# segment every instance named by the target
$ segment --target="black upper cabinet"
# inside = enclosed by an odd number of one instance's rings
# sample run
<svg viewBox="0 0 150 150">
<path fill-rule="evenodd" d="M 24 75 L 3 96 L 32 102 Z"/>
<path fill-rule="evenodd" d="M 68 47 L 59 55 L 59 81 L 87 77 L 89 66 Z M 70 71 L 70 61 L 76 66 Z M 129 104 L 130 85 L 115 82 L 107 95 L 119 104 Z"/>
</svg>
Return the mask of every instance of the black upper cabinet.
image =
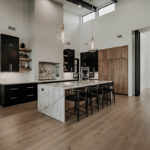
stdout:
<svg viewBox="0 0 150 150">
<path fill-rule="evenodd" d="M 81 60 L 81 67 L 89 67 L 90 68 L 90 72 L 97 72 L 98 70 L 98 51 L 93 51 L 95 52 L 87 52 L 81 53 L 81 58 L 80 56 Z"/>
<path fill-rule="evenodd" d="M 19 38 L 7 35 L 1 34 L 0 37 L 0 54 L 1 52 L 0 59 L 0 71 L 5 72 L 19 72 Z"/>
<path fill-rule="evenodd" d="M 74 72 L 74 63 L 75 55 L 75 51 L 70 49 L 65 49 L 64 52 L 64 72 Z"/>
<path fill-rule="evenodd" d="M 89 52 L 83 52 L 85 53 L 81 53 L 81 66 L 84 67 L 89 66 Z"/>
</svg>

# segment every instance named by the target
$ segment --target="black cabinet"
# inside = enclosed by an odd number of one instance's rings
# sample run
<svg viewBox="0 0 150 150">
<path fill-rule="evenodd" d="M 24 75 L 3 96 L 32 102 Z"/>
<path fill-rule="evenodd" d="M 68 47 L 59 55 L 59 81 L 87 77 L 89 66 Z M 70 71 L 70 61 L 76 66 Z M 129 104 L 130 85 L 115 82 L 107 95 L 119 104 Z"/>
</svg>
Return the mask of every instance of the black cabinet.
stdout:
<svg viewBox="0 0 150 150">
<path fill-rule="evenodd" d="M 65 49 L 64 52 L 64 72 L 74 72 L 74 63 L 75 55 L 75 51 L 70 49 Z"/>
<path fill-rule="evenodd" d="M 91 52 L 87 52 L 81 53 L 80 57 L 81 59 L 81 67 L 89 67 L 90 68 L 90 72 L 97 72 L 98 70 L 98 51 L 95 51 Z"/>
<path fill-rule="evenodd" d="M 33 84 L 25 84 L 9 85 L 1 85 L 1 90 L 0 94 L 1 92 L 0 98 L 1 104 L 4 106 L 8 106 L 16 104 L 18 104 L 31 101 L 36 100 L 37 100 L 37 84 L 35 83 Z"/>
<path fill-rule="evenodd" d="M 89 66 L 89 52 L 83 52 L 85 53 L 81 53 L 81 67 L 85 67 Z"/>
<path fill-rule="evenodd" d="M 1 34 L 0 37 L 0 54 L 1 52 L 0 59 L 0 71 L 5 72 L 19 72 L 19 38 L 7 35 Z"/>
</svg>

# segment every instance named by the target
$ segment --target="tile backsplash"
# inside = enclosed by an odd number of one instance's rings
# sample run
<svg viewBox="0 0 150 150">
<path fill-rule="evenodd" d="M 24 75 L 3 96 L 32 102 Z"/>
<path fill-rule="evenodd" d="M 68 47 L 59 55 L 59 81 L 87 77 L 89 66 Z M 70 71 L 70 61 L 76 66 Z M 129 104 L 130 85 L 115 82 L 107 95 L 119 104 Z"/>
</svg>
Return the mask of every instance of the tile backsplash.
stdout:
<svg viewBox="0 0 150 150">
<path fill-rule="evenodd" d="M 29 79 L 29 73 L 27 72 L 20 73 L 12 72 L 6 72 L 2 73 L 1 71 L 0 76 L 0 82 L 13 82 L 17 81 L 15 82 L 22 81 L 28 81 Z"/>
</svg>

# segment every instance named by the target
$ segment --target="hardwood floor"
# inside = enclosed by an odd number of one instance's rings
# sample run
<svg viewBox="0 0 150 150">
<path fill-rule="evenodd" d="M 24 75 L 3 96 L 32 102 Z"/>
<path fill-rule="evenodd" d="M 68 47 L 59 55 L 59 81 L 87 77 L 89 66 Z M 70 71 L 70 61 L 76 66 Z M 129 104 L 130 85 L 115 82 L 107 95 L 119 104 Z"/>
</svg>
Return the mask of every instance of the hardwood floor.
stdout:
<svg viewBox="0 0 150 150">
<path fill-rule="evenodd" d="M 37 102 L 33 102 L 10 107 L 6 108 L 0 107 L 0 150 L 149 150 L 150 148 L 150 90 L 145 90 L 140 97 L 117 96 L 117 102 L 110 107 L 106 107 L 102 110 L 100 112 L 96 112 L 88 117 L 78 122 L 74 119 L 72 119 L 64 124 L 52 119 L 37 112 L 36 103 Z"/>
</svg>

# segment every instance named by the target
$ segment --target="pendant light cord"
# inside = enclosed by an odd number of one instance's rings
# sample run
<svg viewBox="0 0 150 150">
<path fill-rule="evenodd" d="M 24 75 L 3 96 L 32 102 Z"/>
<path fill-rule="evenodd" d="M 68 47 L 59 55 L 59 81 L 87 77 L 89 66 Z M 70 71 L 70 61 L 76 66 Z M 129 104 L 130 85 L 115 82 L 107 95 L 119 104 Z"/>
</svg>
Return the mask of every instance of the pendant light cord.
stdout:
<svg viewBox="0 0 150 150">
<path fill-rule="evenodd" d="M 92 40 L 93 38 L 93 30 L 94 22 L 94 18 L 92 21 Z M 92 1 L 92 15 L 93 13 L 93 0 Z"/>
</svg>

